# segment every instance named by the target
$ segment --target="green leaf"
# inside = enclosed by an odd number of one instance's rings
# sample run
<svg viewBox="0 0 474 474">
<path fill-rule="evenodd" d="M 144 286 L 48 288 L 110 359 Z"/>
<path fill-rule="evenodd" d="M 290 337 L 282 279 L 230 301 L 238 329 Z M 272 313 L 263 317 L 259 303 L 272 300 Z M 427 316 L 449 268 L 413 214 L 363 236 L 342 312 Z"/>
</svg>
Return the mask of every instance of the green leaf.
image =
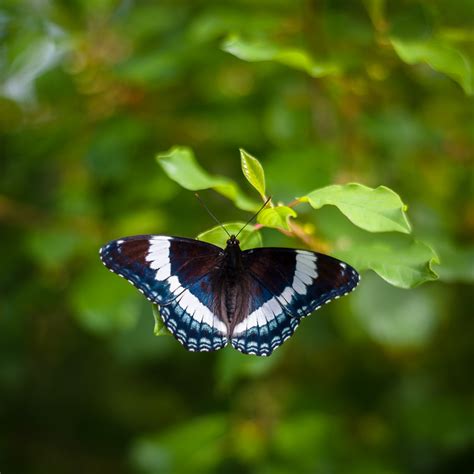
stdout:
<svg viewBox="0 0 474 474">
<path fill-rule="evenodd" d="M 326 205 L 334 205 L 354 224 L 370 232 L 382 232 L 395 231 L 409 234 L 411 230 L 405 211 L 406 207 L 399 196 L 392 190 L 384 186 L 380 186 L 374 189 L 357 183 L 351 183 L 344 185 L 332 185 L 314 191 L 298 200 L 309 203 L 313 208 L 318 209 Z"/>
<path fill-rule="evenodd" d="M 357 243 L 346 249 L 339 249 L 334 252 L 335 256 L 349 263 L 356 268 L 359 272 L 370 269 L 392 285 L 402 288 L 412 288 L 428 281 L 436 280 L 439 276 L 433 269 L 433 264 L 439 264 L 439 258 L 432 248 L 425 243 L 395 234 L 391 234 L 375 239 L 371 242 L 363 243 Z"/>
<path fill-rule="evenodd" d="M 243 40 L 239 35 L 231 35 L 223 42 L 222 47 L 223 50 L 243 60 L 251 62 L 266 61 L 273 61 L 305 72 L 314 77 L 322 77 L 339 73 L 341 68 L 336 62 L 321 60 L 315 60 L 306 50 L 299 48 L 281 47 L 262 41 L 249 41 Z"/>
<path fill-rule="evenodd" d="M 244 150 L 240 148 L 241 163 L 242 171 L 244 175 L 250 183 L 259 193 L 263 199 L 266 199 L 265 190 L 265 179 L 264 172 L 263 168 L 261 164 L 256 158 L 249 154 Z"/>
<path fill-rule="evenodd" d="M 288 222 L 290 217 L 296 217 L 297 213 L 291 208 L 286 206 L 276 206 L 278 207 L 269 208 L 262 210 L 257 217 L 257 221 L 264 226 L 274 228 L 279 228 L 287 230 L 291 230 Z"/>
<path fill-rule="evenodd" d="M 172 335 L 166 327 L 162 319 L 160 314 L 158 305 L 153 304 L 152 307 L 152 311 L 155 323 L 154 328 L 154 335 L 157 336 L 161 336 Z"/>
<path fill-rule="evenodd" d="M 453 79 L 461 85 L 467 95 L 472 95 L 474 91 L 472 65 L 469 59 L 463 52 L 444 41 L 434 38 L 427 40 L 408 40 L 397 38 L 391 38 L 391 42 L 398 56 L 405 62 L 411 65 L 421 63 L 426 63 L 434 70 L 445 74 Z"/>
<path fill-rule="evenodd" d="M 157 154 L 157 160 L 169 178 L 173 180 L 186 189 L 194 191 L 206 189 L 213 189 L 222 195 L 232 200 L 237 207 L 243 210 L 250 211 L 256 211 L 259 207 L 258 203 L 247 197 L 240 189 L 237 184 L 228 178 L 217 176 L 213 176 L 203 169 L 196 160 L 191 148 L 175 146 L 168 151 Z"/>
<path fill-rule="evenodd" d="M 240 247 L 244 250 L 263 246 L 260 233 L 251 225 L 248 225 L 239 235 Z M 225 248 L 226 247 L 226 243 L 229 237 L 219 225 L 198 235 L 196 239 L 203 241 Z M 228 234 L 235 235 L 241 230 L 245 224 L 244 222 L 233 222 L 229 223 L 223 223 L 223 225 L 227 230 Z"/>
</svg>

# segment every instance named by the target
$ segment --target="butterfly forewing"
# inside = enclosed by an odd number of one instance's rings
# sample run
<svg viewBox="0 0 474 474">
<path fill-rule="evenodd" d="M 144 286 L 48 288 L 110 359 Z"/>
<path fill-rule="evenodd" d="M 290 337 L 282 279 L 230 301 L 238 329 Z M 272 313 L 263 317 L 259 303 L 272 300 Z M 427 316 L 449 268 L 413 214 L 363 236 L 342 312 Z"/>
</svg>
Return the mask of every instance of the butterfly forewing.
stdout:
<svg viewBox="0 0 474 474">
<path fill-rule="evenodd" d="M 304 317 L 320 307 L 320 306 L 348 293 L 356 287 L 359 281 L 359 275 L 352 267 L 330 256 L 310 251 L 281 248 L 262 248 L 243 251 L 243 261 L 249 274 L 259 281 L 282 305 L 286 313 L 295 317 Z"/>
<path fill-rule="evenodd" d="M 174 301 L 161 307 L 161 315 L 165 324 L 183 346 L 190 351 L 214 351 L 223 347 L 228 343 L 227 334 L 228 330 L 226 325 L 214 311 L 215 299 L 213 271 L 202 277 L 183 291 Z"/>
</svg>

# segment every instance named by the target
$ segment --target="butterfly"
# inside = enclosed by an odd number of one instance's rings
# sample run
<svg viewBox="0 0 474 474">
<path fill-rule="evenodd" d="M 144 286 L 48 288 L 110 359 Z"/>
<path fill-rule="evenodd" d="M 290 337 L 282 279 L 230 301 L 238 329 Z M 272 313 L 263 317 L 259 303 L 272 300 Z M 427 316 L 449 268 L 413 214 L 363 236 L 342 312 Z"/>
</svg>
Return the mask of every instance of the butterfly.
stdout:
<svg viewBox="0 0 474 474">
<path fill-rule="evenodd" d="M 187 238 L 158 235 L 138 235 L 111 241 L 100 249 L 100 258 L 108 269 L 129 281 L 151 302 L 158 305 L 163 322 L 176 339 L 189 351 L 216 351 L 229 343 L 241 353 L 268 356 L 279 346 L 292 335 L 302 319 L 325 304 L 349 293 L 356 287 L 360 279 L 358 272 L 348 264 L 327 255 L 310 251 L 287 248 L 257 248 L 241 251 L 236 235 L 230 236 L 224 249 L 206 242 Z"/>
</svg>

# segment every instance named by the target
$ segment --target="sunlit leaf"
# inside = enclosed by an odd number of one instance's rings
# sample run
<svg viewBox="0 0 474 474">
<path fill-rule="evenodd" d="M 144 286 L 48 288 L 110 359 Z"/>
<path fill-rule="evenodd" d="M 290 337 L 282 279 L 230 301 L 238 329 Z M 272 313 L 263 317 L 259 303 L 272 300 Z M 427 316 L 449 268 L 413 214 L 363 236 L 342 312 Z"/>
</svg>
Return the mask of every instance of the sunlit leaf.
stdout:
<svg viewBox="0 0 474 474">
<path fill-rule="evenodd" d="M 326 205 L 334 205 L 354 224 L 370 232 L 382 232 L 395 231 L 409 234 L 411 230 L 405 211 L 406 207 L 399 196 L 392 190 L 384 186 L 380 186 L 374 189 L 357 183 L 351 183 L 344 185 L 332 185 L 316 190 L 301 198 L 301 202 L 309 202 L 313 208 L 318 209 Z"/>
<path fill-rule="evenodd" d="M 263 199 L 265 199 L 265 180 L 264 171 L 262 166 L 260 162 L 254 157 L 241 148 L 240 150 L 241 162 L 241 166 L 243 174 L 254 188 L 259 192 Z"/>
<path fill-rule="evenodd" d="M 14 100 L 27 102 L 32 100 L 35 94 L 34 89 L 35 81 L 40 75 L 54 66 L 59 62 L 62 56 L 66 53 L 70 46 L 66 41 L 60 41 L 60 39 L 51 35 L 44 35 L 41 37 L 31 38 L 30 44 L 24 44 L 25 48 L 12 64 L 8 71 L 4 71 L 5 67 L 4 65 L 2 73 L 7 72 L 7 76 L 2 78 L 2 95 Z"/>
<path fill-rule="evenodd" d="M 159 311 L 159 307 L 153 303 L 152 307 L 152 311 L 155 323 L 154 328 L 154 335 L 157 336 L 171 335 L 171 334 L 166 327 L 161 317 L 161 315 Z"/>
<path fill-rule="evenodd" d="M 422 242 L 398 235 L 393 234 L 375 239 L 369 243 L 357 243 L 346 249 L 337 249 L 334 253 L 338 257 L 354 266 L 359 272 L 370 269 L 392 285 L 402 288 L 412 288 L 428 281 L 436 280 L 438 276 L 432 265 L 440 263 L 437 255 L 431 247 Z"/>
<path fill-rule="evenodd" d="M 241 232 L 238 237 L 242 250 L 259 247 L 263 245 L 260 233 L 251 225 L 247 225 Z M 214 244 L 222 248 L 226 248 L 226 243 L 229 237 L 225 231 L 220 226 L 216 226 L 198 235 L 197 239 Z M 242 229 L 246 222 L 233 222 L 229 223 L 222 223 L 230 235 L 235 235 Z"/>
<path fill-rule="evenodd" d="M 306 50 L 299 48 L 282 47 L 262 41 L 248 41 L 243 39 L 237 35 L 231 35 L 223 42 L 222 47 L 223 50 L 243 60 L 252 62 L 265 61 L 273 61 L 305 72 L 314 77 L 321 77 L 336 74 L 340 72 L 340 66 L 336 63 L 331 61 L 314 59 Z"/>
<path fill-rule="evenodd" d="M 392 38 L 391 42 L 396 52 L 403 61 L 409 64 L 427 63 L 433 69 L 447 75 L 459 83 L 467 95 L 472 95 L 474 90 L 473 79 L 473 68 L 472 63 L 466 55 L 462 51 L 439 39 L 419 40 L 413 41 L 396 38 Z"/>
<path fill-rule="evenodd" d="M 278 206 L 271 208 L 267 208 L 261 211 L 257 217 L 257 221 L 264 226 L 268 227 L 285 229 L 286 230 L 290 230 L 289 223 L 289 217 L 296 217 L 297 213 L 291 208 L 286 206 Z"/>
<path fill-rule="evenodd" d="M 228 178 L 211 175 L 200 166 L 190 148 L 175 146 L 168 151 L 157 154 L 157 160 L 167 175 L 173 180 L 186 189 L 195 191 L 206 189 L 212 189 L 232 200 L 237 207 L 243 210 L 254 211 L 258 209 L 258 204 L 246 196 L 240 189 L 237 184 Z"/>
</svg>

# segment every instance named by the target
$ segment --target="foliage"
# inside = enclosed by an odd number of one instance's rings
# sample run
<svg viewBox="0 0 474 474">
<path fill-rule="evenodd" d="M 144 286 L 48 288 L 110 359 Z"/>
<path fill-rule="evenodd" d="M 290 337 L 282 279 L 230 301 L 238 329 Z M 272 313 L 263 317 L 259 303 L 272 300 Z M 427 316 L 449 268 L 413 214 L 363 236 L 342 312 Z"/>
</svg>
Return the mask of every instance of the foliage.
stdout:
<svg viewBox="0 0 474 474">
<path fill-rule="evenodd" d="M 300 200 L 309 202 L 313 208 L 318 209 L 327 204 L 334 205 L 357 226 L 372 232 L 387 232 L 394 231 L 406 233 L 410 233 L 410 227 L 405 213 L 406 207 L 395 192 L 383 186 L 372 189 L 356 183 L 352 183 L 344 185 L 332 185 L 311 192 Z"/>
<path fill-rule="evenodd" d="M 233 200 L 237 207 L 246 210 L 254 210 L 256 205 L 242 193 L 240 189 L 232 180 L 217 176 L 212 176 L 202 169 L 197 163 L 191 150 L 185 147 L 173 147 L 169 152 L 160 154 L 156 157 L 159 163 L 168 176 L 186 189 L 193 190 L 213 189 L 225 196 Z"/>
<path fill-rule="evenodd" d="M 375 189 L 356 183 L 351 183 L 344 185 L 333 185 L 315 190 L 296 200 L 292 204 L 307 202 L 316 210 L 326 205 L 334 205 L 353 223 L 362 229 L 372 232 L 395 232 L 410 233 L 411 229 L 406 214 L 407 207 L 395 192 L 384 186 L 380 186 Z M 360 270 L 372 269 L 390 284 L 403 288 L 412 288 L 424 282 L 439 278 L 431 266 L 440 262 L 432 248 L 421 242 L 385 237 L 381 239 L 372 239 L 369 245 L 346 244 L 346 248 L 337 253 Z M 191 151 L 182 147 L 174 147 L 170 154 L 159 154 L 159 162 L 169 177 L 187 189 L 205 189 L 212 188 L 218 191 L 224 189 L 239 189 L 232 181 L 221 178 L 213 178 L 198 165 Z M 258 229 L 265 227 L 274 228 L 291 237 L 300 237 L 304 244 L 308 237 L 317 251 L 317 240 L 310 234 L 303 236 L 292 230 L 290 219 L 299 216 L 292 207 L 282 205 L 274 206 L 270 199 L 268 205 L 259 211 L 257 217 L 259 225 Z M 259 160 L 241 149 L 241 166 L 243 174 L 264 200 L 266 187 L 264 170 Z M 229 234 L 236 234 L 243 228 L 242 249 L 261 246 L 261 238 L 256 227 L 250 228 L 245 227 L 245 223 L 232 223 L 224 226 Z M 227 235 L 220 225 L 200 234 L 197 238 L 222 247 L 226 245 Z M 164 325 L 155 317 L 155 335 L 167 334 Z M 234 201 L 237 207 L 243 198 L 246 203 L 251 201 L 239 191 L 240 201 Z M 236 193 L 229 193 L 228 198 L 233 199 Z M 347 241 L 351 240 L 351 231 L 347 237 Z M 154 315 L 157 310 L 154 305 Z"/>
<path fill-rule="evenodd" d="M 222 228 L 220 225 L 198 234 L 197 239 L 217 245 L 224 248 L 226 247 L 226 243 L 229 237 L 223 228 L 223 226 L 230 235 L 234 234 L 235 235 L 240 232 L 239 236 L 240 246 L 242 250 L 244 250 L 262 246 L 262 239 L 259 231 L 253 225 L 248 225 L 244 228 L 246 222 L 224 222 Z"/>
<path fill-rule="evenodd" d="M 241 159 L 241 165 L 242 171 L 244 175 L 252 186 L 258 191 L 263 200 L 266 200 L 265 192 L 266 186 L 264 172 L 263 168 L 260 162 L 254 157 L 249 154 L 245 150 L 241 149 L 240 151 Z"/>
<path fill-rule="evenodd" d="M 208 2 L 79 0 L 72 2 L 2 1 L 0 7 L 0 211 L 2 258 L 0 316 L 0 472 L 227 473 L 340 472 L 378 474 L 470 472 L 474 463 L 472 349 L 472 298 L 474 279 L 473 67 L 474 51 L 472 2 L 367 0 L 363 2 L 265 1 Z M 312 248 L 345 259 L 364 274 L 357 291 L 304 319 L 300 330 L 269 358 L 250 357 L 228 349 L 209 354 L 188 353 L 171 337 L 154 337 L 150 304 L 126 282 L 107 272 L 98 259 L 97 249 L 108 240 L 127 235 L 153 233 L 193 237 L 223 245 L 227 237 L 200 206 L 190 191 L 197 191 L 232 233 L 241 227 L 270 195 L 270 204 L 239 237 L 245 248 L 263 245 Z"/>
<path fill-rule="evenodd" d="M 255 41 L 251 42 L 242 40 L 238 35 L 232 35 L 223 42 L 222 49 L 236 56 L 241 59 L 252 62 L 257 61 L 274 61 L 304 71 L 313 77 L 322 77 L 331 74 L 336 74 L 339 70 L 338 65 L 334 63 L 314 60 L 306 50 L 299 48 L 287 48 L 275 45 L 270 42 L 259 42 Z"/>
<path fill-rule="evenodd" d="M 369 245 L 366 238 L 353 243 L 354 229 L 348 229 L 344 249 L 338 250 L 338 255 L 344 255 L 345 260 L 353 264 L 360 270 L 372 269 L 392 285 L 404 288 L 411 288 L 423 282 L 436 279 L 437 275 L 431 265 L 439 263 L 438 257 L 430 246 L 418 241 L 398 238 L 386 235 L 379 239 L 370 239 Z M 307 202 L 315 209 L 319 209 L 325 205 L 334 205 L 355 225 L 370 232 L 392 232 L 410 233 L 411 229 L 406 214 L 407 207 L 395 192 L 384 186 L 380 186 L 375 189 L 356 183 L 350 183 L 345 185 L 333 185 L 314 190 L 289 204 L 295 206 L 300 203 Z M 170 177 L 187 189 L 199 189 L 216 188 L 215 179 L 220 179 L 219 183 L 225 182 L 230 189 L 237 189 L 237 185 L 230 180 L 219 178 L 209 178 L 193 158 L 191 167 L 188 158 L 193 155 L 186 149 L 185 159 L 179 160 L 183 147 L 175 147 L 170 155 L 174 157 L 171 167 L 167 154 L 160 154 L 160 164 Z M 260 211 L 257 217 L 259 225 L 258 229 L 265 227 L 275 228 L 290 237 L 300 238 L 304 244 L 310 243 L 314 250 L 318 250 L 318 239 L 308 231 L 302 235 L 295 229 L 304 228 L 304 223 L 291 224 L 290 219 L 298 216 L 295 210 L 287 205 L 274 205 L 270 199 L 269 206 Z M 241 149 L 241 165 L 243 174 L 264 200 L 266 187 L 263 167 L 256 158 Z M 219 226 L 197 236 L 211 243 L 225 247 L 226 235 Z M 255 227 L 247 230 L 243 243 L 244 249 L 249 231 L 258 232 Z M 235 234 L 240 230 L 237 224 L 227 231 Z M 217 190 L 222 189 L 222 185 L 217 185 Z M 246 195 L 243 200 L 250 202 Z M 233 199 L 234 193 L 227 197 Z M 197 171 L 193 174 L 190 169 Z"/>
</svg>

